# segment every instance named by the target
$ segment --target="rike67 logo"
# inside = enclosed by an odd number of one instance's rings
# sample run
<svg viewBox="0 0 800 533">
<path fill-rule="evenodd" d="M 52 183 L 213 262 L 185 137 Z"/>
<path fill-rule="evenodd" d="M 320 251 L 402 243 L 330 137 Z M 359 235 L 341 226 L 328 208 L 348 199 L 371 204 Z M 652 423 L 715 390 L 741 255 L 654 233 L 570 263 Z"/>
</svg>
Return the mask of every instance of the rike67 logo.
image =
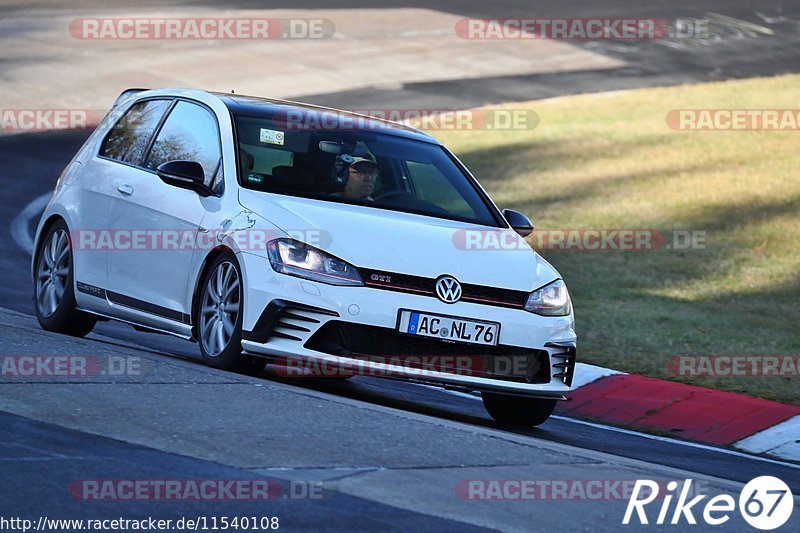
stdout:
<svg viewBox="0 0 800 533">
<path fill-rule="evenodd" d="M 651 511 L 649 518 L 645 507 L 658 500 L 661 504 L 654 522 L 658 525 L 687 523 L 693 525 L 698 523 L 698 516 L 708 525 L 719 526 L 729 521 L 737 508 L 737 503 L 733 496 L 726 494 L 717 495 L 700 504 L 708 495 L 697 495 L 690 499 L 692 480 L 687 478 L 682 484 L 674 480 L 666 484 L 666 494 L 659 494 L 659 490 L 663 485 L 651 480 L 636 480 L 622 523 L 626 525 L 637 521 L 646 526 L 654 517 Z M 787 484 L 773 476 L 760 476 L 752 480 L 745 485 L 738 497 L 738 511 L 749 525 L 760 530 L 772 530 L 782 526 L 790 519 L 794 505 L 794 498 Z M 676 503 L 671 510 L 673 499 Z"/>
</svg>

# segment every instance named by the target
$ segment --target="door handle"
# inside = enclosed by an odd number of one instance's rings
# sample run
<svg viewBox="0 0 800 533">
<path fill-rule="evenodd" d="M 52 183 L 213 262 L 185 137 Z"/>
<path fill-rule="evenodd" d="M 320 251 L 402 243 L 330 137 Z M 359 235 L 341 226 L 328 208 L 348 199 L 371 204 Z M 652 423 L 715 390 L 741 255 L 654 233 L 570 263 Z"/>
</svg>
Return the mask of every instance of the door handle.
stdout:
<svg viewBox="0 0 800 533">
<path fill-rule="evenodd" d="M 129 196 L 133 194 L 135 189 L 131 186 L 126 184 L 123 184 L 118 186 L 117 187 L 118 192 L 125 196 Z"/>
</svg>

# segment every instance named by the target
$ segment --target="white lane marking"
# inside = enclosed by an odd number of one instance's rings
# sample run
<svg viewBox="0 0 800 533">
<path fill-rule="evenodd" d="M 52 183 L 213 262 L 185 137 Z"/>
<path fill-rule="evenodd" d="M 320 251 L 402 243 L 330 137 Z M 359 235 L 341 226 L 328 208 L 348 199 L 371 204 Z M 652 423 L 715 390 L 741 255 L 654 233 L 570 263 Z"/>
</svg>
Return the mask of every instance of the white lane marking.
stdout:
<svg viewBox="0 0 800 533">
<path fill-rule="evenodd" d="M 738 457 L 779 465 L 796 469 L 800 469 L 800 465 L 759 456 L 748 453 L 703 444 L 680 440 L 668 437 L 637 432 L 632 430 L 570 418 L 558 415 L 552 415 L 552 418 L 563 421 L 616 432 L 626 434 L 633 435 L 657 441 L 715 452 Z"/>
<path fill-rule="evenodd" d="M 625 375 L 626 373 L 607 368 L 602 367 L 585 363 L 578 362 L 575 369 L 572 386 L 573 389 L 580 387 L 604 377 L 612 375 Z"/>
<path fill-rule="evenodd" d="M 50 200 L 52 193 L 48 192 L 30 202 L 12 221 L 10 227 L 10 232 L 13 239 L 23 250 L 32 255 L 34 246 L 33 237 L 29 230 L 30 221 L 35 217 L 40 215 Z"/>
<path fill-rule="evenodd" d="M 782 466 L 796 469 L 800 469 L 800 465 L 738 451 L 734 450 L 697 443 L 656 435 L 638 432 L 618 427 L 601 424 L 558 415 L 552 415 L 551 418 L 562 421 L 609 431 L 624 434 L 635 436 L 666 443 L 710 451 L 723 454 Z M 481 400 L 480 396 L 462 392 L 442 389 L 433 386 L 423 385 L 419 385 L 428 388 L 442 390 L 447 393 L 453 395 L 472 399 L 473 400 Z M 791 459 L 791 457 L 785 457 Z"/>
<path fill-rule="evenodd" d="M 783 422 L 734 443 L 734 447 L 753 453 L 766 453 L 789 460 L 800 461 L 800 414 Z"/>
</svg>

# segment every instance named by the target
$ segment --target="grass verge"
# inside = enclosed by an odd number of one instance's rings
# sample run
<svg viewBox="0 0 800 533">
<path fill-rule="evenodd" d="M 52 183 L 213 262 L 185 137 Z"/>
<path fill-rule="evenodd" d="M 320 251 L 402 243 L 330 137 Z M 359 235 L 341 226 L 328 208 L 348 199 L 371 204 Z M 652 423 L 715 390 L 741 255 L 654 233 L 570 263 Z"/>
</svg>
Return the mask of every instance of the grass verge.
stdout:
<svg viewBox="0 0 800 533">
<path fill-rule="evenodd" d="M 438 131 L 432 133 L 455 151 L 483 183 L 500 207 L 525 211 L 539 228 L 658 229 L 668 235 L 675 229 L 705 233 L 705 249 L 641 251 L 541 251 L 567 280 L 575 305 L 580 360 L 633 373 L 676 380 L 800 405 L 800 377 L 696 377 L 676 375 L 668 369 L 669 357 L 685 355 L 800 355 L 800 257 L 797 241 L 800 231 L 800 131 L 677 131 L 670 129 L 665 118 L 672 109 L 797 108 L 800 76 L 788 76 L 641 90 L 605 95 L 585 95 L 507 106 L 534 110 L 541 118 L 536 128 L 520 131 Z"/>
</svg>

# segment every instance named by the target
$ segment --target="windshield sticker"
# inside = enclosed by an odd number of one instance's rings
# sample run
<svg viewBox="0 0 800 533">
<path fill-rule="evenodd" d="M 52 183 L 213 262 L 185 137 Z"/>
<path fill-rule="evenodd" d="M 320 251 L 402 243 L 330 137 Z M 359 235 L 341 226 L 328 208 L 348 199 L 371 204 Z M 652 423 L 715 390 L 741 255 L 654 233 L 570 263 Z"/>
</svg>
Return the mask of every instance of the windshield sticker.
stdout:
<svg viewBox="0 0 800 533">
<path fill-rule="evenodd" d="M 278 145 L 284 145 L 284 132 L 264 128 L 260 128 L 260 142 Z"/>
</svg>

